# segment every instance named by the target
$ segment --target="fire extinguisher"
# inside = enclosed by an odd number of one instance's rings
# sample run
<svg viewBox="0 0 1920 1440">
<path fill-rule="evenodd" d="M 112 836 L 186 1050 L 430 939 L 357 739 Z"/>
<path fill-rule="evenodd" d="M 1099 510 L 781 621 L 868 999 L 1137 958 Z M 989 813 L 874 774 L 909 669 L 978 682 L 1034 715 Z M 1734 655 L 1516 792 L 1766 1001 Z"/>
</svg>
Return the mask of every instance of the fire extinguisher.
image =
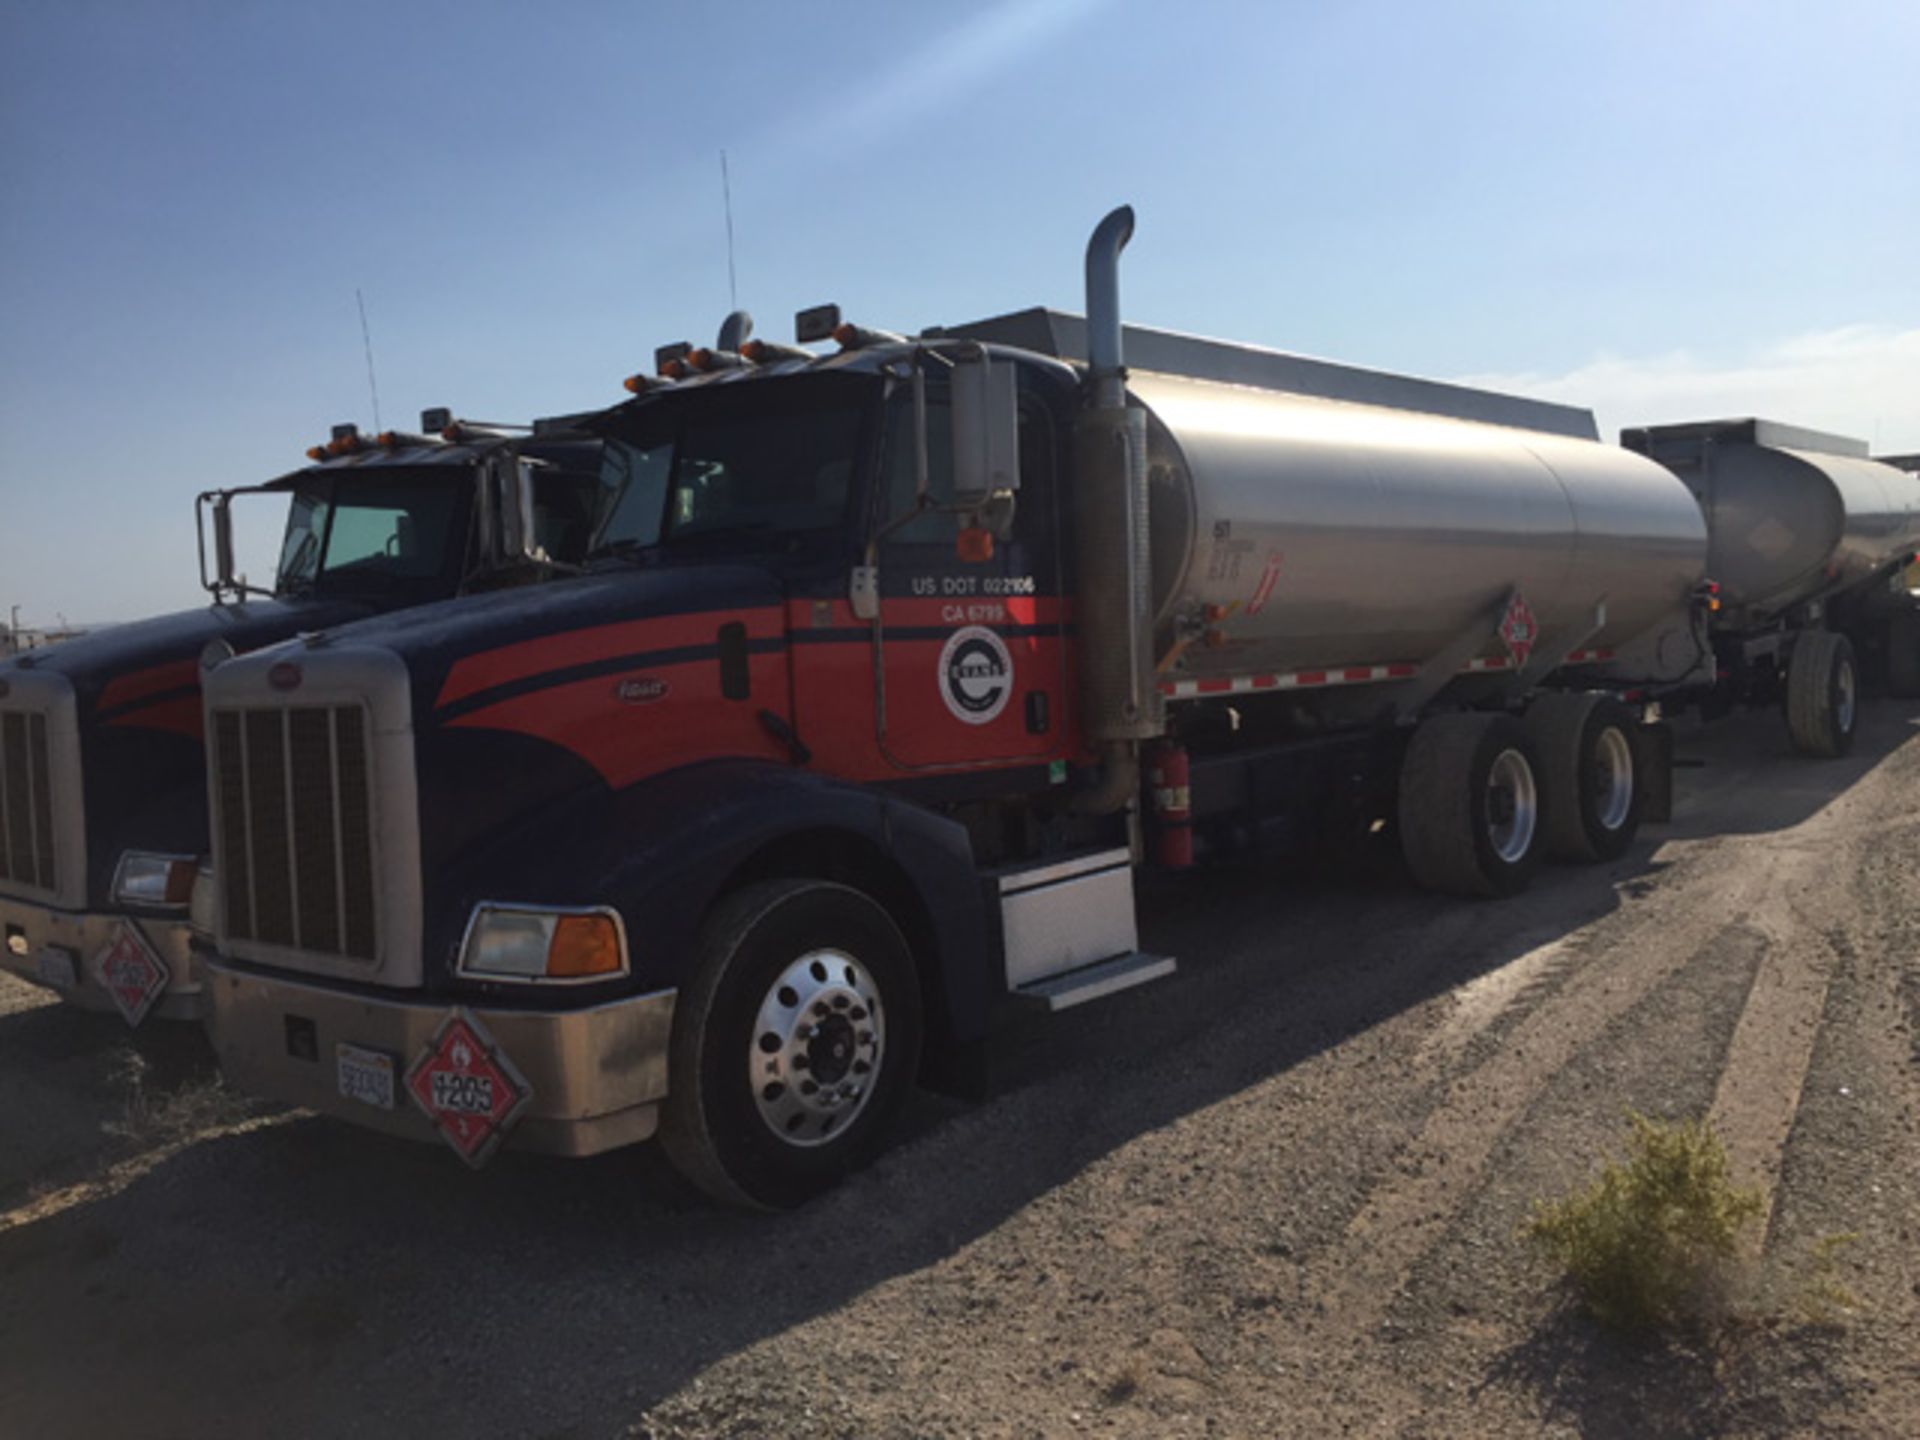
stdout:
<svg viewBox="0 0 1920 1440">
<path fill-rule="evenodd" d="M 1167 742 L 1151 746 L 1145 758 L 1155 833 L 1155 856 L 1160 865 L 1169 869 L 1190 868 L 1194 863 L 1189 756 L 1184 746 Z"/>
</svg>

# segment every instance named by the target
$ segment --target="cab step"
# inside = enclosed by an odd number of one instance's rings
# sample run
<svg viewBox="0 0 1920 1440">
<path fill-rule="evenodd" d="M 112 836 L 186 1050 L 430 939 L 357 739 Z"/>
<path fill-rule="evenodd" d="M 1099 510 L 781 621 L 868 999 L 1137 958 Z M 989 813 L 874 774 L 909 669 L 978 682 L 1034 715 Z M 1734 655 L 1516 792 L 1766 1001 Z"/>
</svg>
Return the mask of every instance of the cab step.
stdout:
<svg viewBox="0 0 1920 1440">
<path fill-rule="evenodd" d="M 1056 1012 L 1170 975 L 1177 969 L 1175 958 L 1132 951 L 1016 987 L 1013 993 L 1025 1003 Z"/>
</svg>

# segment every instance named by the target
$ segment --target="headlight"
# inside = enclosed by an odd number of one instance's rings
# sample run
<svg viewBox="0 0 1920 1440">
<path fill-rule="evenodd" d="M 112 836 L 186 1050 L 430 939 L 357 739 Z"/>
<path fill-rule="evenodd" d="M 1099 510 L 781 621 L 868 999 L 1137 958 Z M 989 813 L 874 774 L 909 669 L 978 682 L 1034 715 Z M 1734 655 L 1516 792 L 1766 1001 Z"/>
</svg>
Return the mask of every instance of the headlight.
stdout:
<svg viewBox="0 0 1920 1440">
<path fill-rule="evenodd" d="M 197 857 L 130 851 L 123 853 L 116 870 L 113 891 L 116 902 L 151 908 L 176 908 L 186 906 L 191 900 L 198 863 Z"/>
<path fill-rule="evenodd" d="M 475 908 L 464 939 L 459 966 L 461 973 L 478 978 L 533 982 L 594 980 L 625 974 L 628 968 L 624 930 L 618 914 L 610 909 L 513 906 L 484 903 Z"/>
</svg>

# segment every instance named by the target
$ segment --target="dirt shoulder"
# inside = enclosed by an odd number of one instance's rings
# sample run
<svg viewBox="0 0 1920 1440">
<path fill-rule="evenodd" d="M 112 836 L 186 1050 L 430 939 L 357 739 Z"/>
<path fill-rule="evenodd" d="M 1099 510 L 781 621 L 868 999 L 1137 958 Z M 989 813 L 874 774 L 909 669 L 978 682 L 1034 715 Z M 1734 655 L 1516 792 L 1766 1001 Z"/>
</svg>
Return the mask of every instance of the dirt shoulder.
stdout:
<svg viewBox="0 0 1920 1440">
<path fill-rule="evenodd" d="M 1771 716 L 1744 717 L 1684 741 L 1678 815 L 1613 866 L 1553 871 L 1520 900 L 1476 907 L 1422 896 L 1392 874 L 1331 877 L 1275 865 L 1201 875 L 1148 901 L 1148 940 L 1183 958 L 1178 978 L 1008 1035 L 999 1051 L 1000 1094 L 979 1107 L 921 1101 L 908 1140 L 869 1173 L 795 1215 L 767 1219 L 722 1214 L 693 1201 L 647 1153 L 569 1164 L 510 1157 L 476 1177 L 447 1154 L 247 1105 L 222 1092 L 193 1037 L 126 1034 L 0 986 L 0 1429 L 38 1435 L 366 1434 L 663 1435 L 1879 1435 L 1920 1431 L 1920 742 L 1907 708 L 1869 704 L 1855 757 L 1819 765 L 1793 758 Z M 1739 1324 L 1713 1345 L 1632 1346 L 1592 1331 L 1516 1235 L 1533 1199 L 1575 1186 L 1618 1141 L 1627 1107 L 1662 1116 L 1712 1116 L 1745 1178 L 1768 1188 L 1768 1229 Z"/>
</svg>

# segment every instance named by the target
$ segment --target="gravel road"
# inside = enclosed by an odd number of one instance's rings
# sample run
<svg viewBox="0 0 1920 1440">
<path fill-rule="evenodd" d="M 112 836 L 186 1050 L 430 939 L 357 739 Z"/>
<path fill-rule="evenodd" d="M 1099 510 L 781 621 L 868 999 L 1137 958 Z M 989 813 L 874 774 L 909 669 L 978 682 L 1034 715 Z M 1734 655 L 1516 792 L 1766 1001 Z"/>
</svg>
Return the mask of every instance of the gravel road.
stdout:
<svg viewBox="0 0 1920 1440">
<path fill-rule="evenodd" d="M 871 1171 L 795 1215 L 754 1218 L 707 1209 L 645 1152 L 573 1164 L 510 1156 L 476 1176 L 450 1154 L 243 1102 L 221 1089 L 197 1034 L 157 1028 L 136 1038 L 0 978 L 0 1436 L 636 1436 L 1913 1435 L 1920 1424 L 1920 717 L 1884 700 L 1866 706 L 1855 756 L 1818 764 L 1791 756 L 1776 717 L 1754 714 L 1683 736 L 1678 812 L 1611 867 L 1550 870 L 1526 897 L 1480 906 L 1426 897 L 1392 871 L 1329 876 L 1275 863 L 1197 875 L 1144 901 L 1147 941 L 1183 958 L 1177 978 L 1005 1036 L 990 1103 L 917 1100 L 906 1140 Z M 1737 1321 L 1711 1343 L 1632 1344 L 1595 1333 L 1516 1234 L 1533 1199 L 1571 1189 L 1620 1141 L 1626 1111 L 1713 1118 L 1743 1178 L 1766 1189 L 1767 1232 L 1732 1302 Z"/>
</svg>

